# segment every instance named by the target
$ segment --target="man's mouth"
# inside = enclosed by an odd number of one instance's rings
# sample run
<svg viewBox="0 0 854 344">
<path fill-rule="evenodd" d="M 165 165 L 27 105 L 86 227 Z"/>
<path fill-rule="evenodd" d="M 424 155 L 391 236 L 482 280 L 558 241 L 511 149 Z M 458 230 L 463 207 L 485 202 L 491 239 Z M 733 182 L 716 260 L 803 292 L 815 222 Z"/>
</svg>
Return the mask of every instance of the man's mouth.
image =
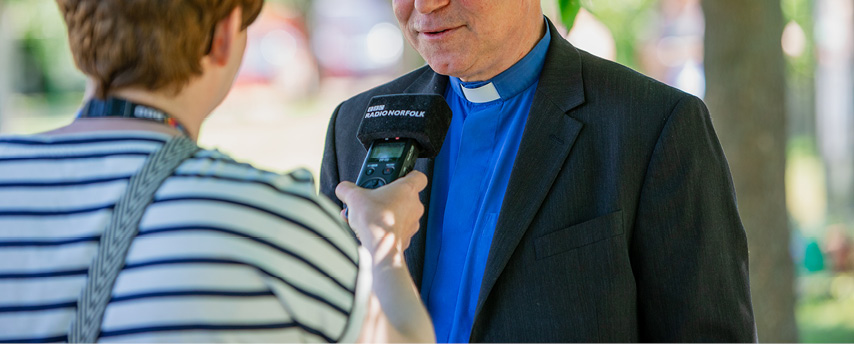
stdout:
<svg viewBox="0 0 854 344">
<path fill-rule="evenodd" d="M 453 28 L 432 29 L 421 31 L 422 34 L 429 38 L 440 38 L 458 29 L 458 27 L 451 27 Z"/>
<path fill-rule="evenodd" d="M 434 31 L 426 32 L 429 34 L 440 34 L 451 30 L 449 29 L 445 29 L 443 30 L 438 31 Z"/>
</svg>

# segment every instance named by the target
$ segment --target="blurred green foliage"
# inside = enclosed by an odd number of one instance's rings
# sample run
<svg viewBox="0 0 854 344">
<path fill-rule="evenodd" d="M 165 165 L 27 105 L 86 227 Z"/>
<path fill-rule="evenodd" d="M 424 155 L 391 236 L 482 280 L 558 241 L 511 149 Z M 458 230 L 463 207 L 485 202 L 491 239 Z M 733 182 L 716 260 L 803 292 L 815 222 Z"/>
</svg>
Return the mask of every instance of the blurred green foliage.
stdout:
<svg viewBox="0 0 854 344">
<path fill-rule="evenodd" d="M 659 0 L 581 0 L 582 6 L 600 20 L 611 32 L 615 40 L 617 61 L 634 69 L 640 70 L 635 48 L 640 38 L 645 37 L 652 28 L 650 24 L 655 24 L 656 6 Z"/>
<path fill-rule="evenodd" d="M 13 89 L 25 93 L 35 93 L 42 94 L 50 105 L 61 101 L 64 93 L 81 91 L 85 86 L 85 79 L 75 67 L 67 41 L 65 25 L 60 16 L 56 2 L 51 0 L 7 0 L 4 5 L 5 19 L 10 21 L 7 27 L 11 32 L 13 46 L 18 48 L 12 63 L 19 67 L 12 70 Z"/>
<path fill-rule="evenodd" d="M 573 25 L 580 6 L 595 16 L 610 30 L 615 40 L 616 46 L 617 62 L 639 70 L 638 61 L 635 48 L 640 38 L 644 37 L 651 29 L 650 24 L 655 22 L 655 10 L 658 0 L 557 0 L 563 24 L 570 29 Z"/>
<path fill-rule="evenodd" d="M 580 0 L 557 0 L 562 22 L 567 26 L 567 30 L 571 30 L 577 16 L 581 8 Z"/>
</svg>

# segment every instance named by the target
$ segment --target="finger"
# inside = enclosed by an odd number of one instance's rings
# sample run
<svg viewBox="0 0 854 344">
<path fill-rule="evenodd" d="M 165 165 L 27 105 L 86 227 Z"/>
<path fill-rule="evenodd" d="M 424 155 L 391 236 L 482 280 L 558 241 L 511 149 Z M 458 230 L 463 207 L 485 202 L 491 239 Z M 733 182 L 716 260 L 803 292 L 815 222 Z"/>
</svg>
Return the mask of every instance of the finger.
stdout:
<svg viewBox="0 0 854 344">
<path fill-rule="evenodd" d="M 335 190 L 335 193 L 339 200 L 346 204 L 352 196 L 358 188 L 354 183 L 347 181 L 339 183 Z"/>
<path fill-rule="evenodd" d="M 410 185 L 414 190 L 419 192 L 424 189 L 427 185 L 428 181 L 426 175 L 419 171 L 413 170 L 404 177 L 400 179 L 402 183 L 406 183 Z"/>
<path fill-rule="evenodd" d="M 343 219 L 345 223 L 349 224 L 349 220 L 347 214 L 347 208 L 345 208 L 341 210 L 339 214 L 342 219 Z"/>
</svg>

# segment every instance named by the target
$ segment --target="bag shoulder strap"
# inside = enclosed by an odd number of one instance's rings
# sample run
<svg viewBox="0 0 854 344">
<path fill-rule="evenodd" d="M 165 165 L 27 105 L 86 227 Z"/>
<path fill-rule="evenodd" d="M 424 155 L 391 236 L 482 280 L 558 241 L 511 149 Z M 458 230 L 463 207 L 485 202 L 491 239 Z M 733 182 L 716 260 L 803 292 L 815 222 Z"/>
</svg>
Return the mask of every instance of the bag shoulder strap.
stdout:
<svg viewBox="0 0 854 344">
<path fill-rule="evenodd" d="M 118 276 L 124 265 L 130 247 L 139 230 L 139 224 L 147 206 L 153 202 L 155 192 L 183 161 L 194 155 L 199 149 L 197 145 L 185 136 L 175 136 L 162 147 L 147 158 L 141 170 L 130 178 L 127 189 L 115 205 L 109 224 L 101 237 L 98 251 L 89 267 L 86 284 L 78 300 L 76 312 L 71 324 L 68 336 L 69 343 L 93 343 L 98 340 L 104 313 L 111 298 L 113 287 Z"/>
</svg>

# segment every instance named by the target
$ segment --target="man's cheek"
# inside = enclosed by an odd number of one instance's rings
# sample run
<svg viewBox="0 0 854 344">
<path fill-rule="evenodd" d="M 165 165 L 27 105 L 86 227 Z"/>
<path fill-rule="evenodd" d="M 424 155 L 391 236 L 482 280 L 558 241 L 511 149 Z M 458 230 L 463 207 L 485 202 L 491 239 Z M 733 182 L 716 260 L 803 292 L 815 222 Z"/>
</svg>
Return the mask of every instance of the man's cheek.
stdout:
<svg viewBox="0 0 854 344">
<path fill-rule="evenodd" d="M 412 12 L 414 4 L 413 5 L 413 0 L 394 0 L 392 3 L 393 11 L 399 23 L 404 26 Z"/>
</svg>

